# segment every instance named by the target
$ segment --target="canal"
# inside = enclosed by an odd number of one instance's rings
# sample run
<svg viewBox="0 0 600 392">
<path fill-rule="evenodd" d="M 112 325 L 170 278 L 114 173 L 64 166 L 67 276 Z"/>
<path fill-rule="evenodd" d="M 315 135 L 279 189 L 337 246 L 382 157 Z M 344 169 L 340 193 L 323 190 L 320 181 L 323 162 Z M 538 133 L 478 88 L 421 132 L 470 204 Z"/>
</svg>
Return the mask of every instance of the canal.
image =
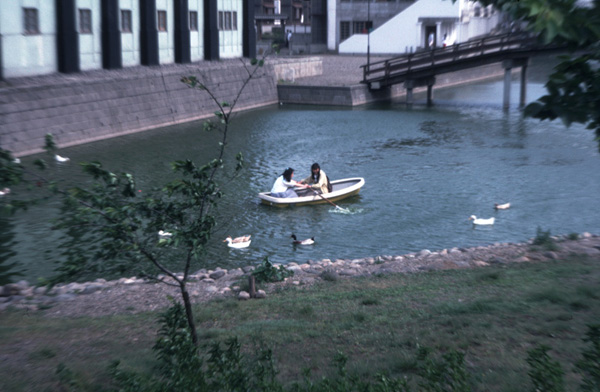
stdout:
<svg viewBox="0 0 600 392">
<path fill-rule="evenodd" d="M 218 266 L 229 268 L 259 263 L 265 257 L 278 263 L 402 254 L 418 251 L 524 241 L 534 236 L 538 227 L 556 234 L 589 232 L 600 233 L 600 182 L 598 178 L 600 159 L 593 133 L 578 125 L 567 128 L 560 122 L 542 122 L 524 118 L 515 106 L 508 112 L 502 112 L 502 79 L 435 91 L 435 107 L 416 106 L 408 109 L 401 101 L 350 109 L 336 107 L 286 106 L 271 107 L 239 114 L 235 119 L 227 151 L 229 160 L 242 151 L 247 164 L 242 176 L 226 187 L 225 194 L 218 207 L 218 225 L 204 265 L 211 268 Z M 201 131 L 201 123 L 190 123 L 64 149 L 59 154 L 71 157 L 71 162 L 54 168 L 59 178 L 74 182 L 87 180 L 80 172 L 77 162 L 97 160 L 113 171 L 126 171 L 136 175 L 141 193 L 171 180 L 170 161 L 188 158 L 202 164 L 215 155 L 218 136 Z M 296 179 L 307 176 L 312 162 L 318 162 L 332 180 L 347 177 L 365 177 L 366 184 L 358 196 L 340 202 L 341 206 L 352 210 L 350 214 L 337 213 L 329 204 L 281 209 L 260 205 L 257 193 L 269 190 L 276 177 L 289 165 L 296 169 Z M 5 224 L 7 231 L 13 233 L 10 262 L 18 262 L 28 281 L 50 274 L 58 257 L 57 246 L 61 234 L 51 230 L 53 220 L 58 214 L 58 201 L 52 200 L 17 215 Z M 528 86 L 529 102 L 543 94 L 543 81 L 547 72 L 542 61 L 537 70 L 533 65 Z M 236 236 L 251 233 L 253 241 L 249 249 L 231 250 L 222 241 L 228 235 Z M 485 218 L 496 217 L 496 224 L 490 227 L 473 227 L 468 220 L 470 214 Z M 293 232 L 300 238 L 315 237 L 315 245 L 294 248 L 290 236 Z M 510 210 L 494 211 L 494 202 L 512 204 Z M 512 102 L 518 102 L 518 82 L 514 80 Z M 37 157 L 26 157 L 26 164 Z"/>
</svg>

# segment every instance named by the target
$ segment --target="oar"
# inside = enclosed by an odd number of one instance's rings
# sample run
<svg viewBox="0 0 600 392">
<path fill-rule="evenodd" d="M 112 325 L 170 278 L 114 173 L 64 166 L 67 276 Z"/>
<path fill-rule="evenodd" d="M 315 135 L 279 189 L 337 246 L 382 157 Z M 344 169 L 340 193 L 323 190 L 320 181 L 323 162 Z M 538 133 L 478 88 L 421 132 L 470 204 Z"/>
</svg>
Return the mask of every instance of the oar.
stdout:
<svg viewBox="0 0 600 392">
<path fill-rule="evenodd" d="M 311 188 L 310 188 L 315 194 L 319 196 L 324 200 L 338 209 L 343 210 L 341 211 L 349 212 L 349 210 L 343 208 L 337 205 L 328 199 L 326 198 L 320 193 Z"/>
</svg>

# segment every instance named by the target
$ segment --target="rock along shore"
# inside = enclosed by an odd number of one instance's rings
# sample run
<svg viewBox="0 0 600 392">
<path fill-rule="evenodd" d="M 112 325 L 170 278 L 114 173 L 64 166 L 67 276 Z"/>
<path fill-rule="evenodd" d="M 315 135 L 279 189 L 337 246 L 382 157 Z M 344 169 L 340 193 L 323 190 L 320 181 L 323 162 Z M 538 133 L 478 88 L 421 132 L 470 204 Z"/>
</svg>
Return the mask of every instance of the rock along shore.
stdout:
<svg viewBox="0 0 600 392">
<path fill-rule="evenodd" d="M 277 286 L 291 285 L 308 287 L 319 280 L 335 280 L 341 278 L 387 274 L 420 272 L 438 270 L 483 267 L 495 264 L 501 264 L 558 260 L 568 256 L 578 255 L 590 257 L 600 262 L 600 236 L 584 233 L 575 238 L 568 236 L 553 236 L 556 250 L 548 250 L 541 246 L 533 246 L 533 239 L 525 243 L 498 243 L 488 246 L 445 249 L 433 252 L 428 250 L 397 256 L 386 255 L 356 259 L 348 259 L 309 261 L 304 264 L 291 263 L 283 266 L 294 272 L 293 276 L 280 283 L 264 285 L 257 293 L 257 298 L 263 298 Z M 0 312 L 9 309 L 24 309 L 30 311 L 42 311 L 51 317 L 103 316 L 118 314 L 127 314 L 164 309 L 170 305 L 169 295 L 178 300 L 179 293 L 176 287 L 139 278 L 132 277 L 109 281 L 100 278 L 92 282 L 58 285 L 49 290 L 45 287 L 34 287 L 26 281 L 0 286 Z M 194 303 L 205 302 L 218 297 L 234 297 L 245 300 L 250 296 L 241 289 L 241 283 L 246 282 L 254 267 L 232 269 L 200 270 L 189 277 L 188 290 Z"/>
</svg>

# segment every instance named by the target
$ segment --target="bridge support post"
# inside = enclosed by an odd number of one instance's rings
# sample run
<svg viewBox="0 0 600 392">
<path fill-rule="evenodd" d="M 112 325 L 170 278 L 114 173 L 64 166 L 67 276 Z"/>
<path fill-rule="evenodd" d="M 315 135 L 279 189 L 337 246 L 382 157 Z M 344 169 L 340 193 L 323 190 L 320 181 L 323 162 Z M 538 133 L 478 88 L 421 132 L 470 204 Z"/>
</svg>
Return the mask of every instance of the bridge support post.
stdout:
<svg viewBox="0 0 600 392">
<path fill-rule="evenodd" d="M 502 65 L 505 70 L 504 79 L 504 89 L 503 108 L 506 112 L 510 106 L 511 73 L 511 69 L 515 67 L 521 67 L 520 88 L 520 96 L 519 105 L 521 108 L 525 106 L 526 100 L 527 78 L 527 69 L 529 62 L 529 58 L 517 58 L 519 59 L 507 60 L 503 61 Z"/>
<path fill-rule="evenodd" d="M 412 105 L 413 103 L 413 90 L 415 86 L 414 87 L 415 84 L 413 80 L 407 80 L 404 82 L 404 86 L 406 90 L 406 104 L 408 105 Z"/>
<path fill-rule="evenodd" d="M 503 100 L 503 110 L 508 111 L 510 106 L 511 78 L 511 72 L 513 65 L 512 60 L 507 60 L 502 63 L 504 70 L 504 77 Z"/>
<path fill-rule="evenodd" d="M 435 77 L 431 77 L 426 79 L 427 89 L 427 106 L 432 106 L 433 104 L 433 86 L 435 83 Z"/>
<path fill-rule="evenodd" d="M 520 95 L 520 101 L 519 105 L 521 109 L 524 107 L 526 103 L 527 81 L 527 74 L 529 59 L 525 59 L 525 60 L 521 68 Z"/>
</svg>

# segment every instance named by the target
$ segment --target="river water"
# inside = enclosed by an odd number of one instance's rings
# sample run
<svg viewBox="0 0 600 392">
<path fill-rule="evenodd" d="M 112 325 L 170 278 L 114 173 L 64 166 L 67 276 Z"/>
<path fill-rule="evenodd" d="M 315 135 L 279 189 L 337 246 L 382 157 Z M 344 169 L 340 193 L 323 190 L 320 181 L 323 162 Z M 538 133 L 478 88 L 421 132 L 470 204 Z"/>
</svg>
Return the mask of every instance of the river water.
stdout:
<svg viewBox="0 0 600 392">
<path fill-rule="evenodd" d="M 241 150 L 247 163 L 242 176 L 227 187 L 218 209 L 218 225 L 205 265 L 229 268 L 259 263 L 264 257 L 282 263 L 316 260 L 402 254 L 427 249 L 434 251 L 446 248 L 486 245 L 498 242 L 520 242 L 535 236 L 537 227 L 555 234 L 590 232 L 600 233 L 600 182 L 598 177 L 600 158 L 592 132 L 579 125 L 566 128 L 562 123 L 524 119 L 515 106 L 508 113 L 501 110 L 502 81 L 491 81 L 435 91 L 435 106 L 430 108 L 418 105 L 408 108 L 400 101 L 351 109 L 335 107 L 296 106 L 271 107 L 241 114 L 235 119 L 228 148 L 229 159 Z M 84 179 L 76 162 L 98 160 L 111 170 L 132 172 L 138 179 L 138 187 L 142 192 L 171 179 L 170 161 L 189 158 L 202 164 L 215 155 L 217 136 L 203 132 L 200 123 L 189 123 L 60 150 L 72 161 L 57 168 L 61 177 L 76 181 Z M 361 176 L 367 182 L 358 196 L 339 202 L 352 214 L 340 214 L 329 204 L 281 209 L 260 205 L 257 192 L 269 190 L 276 177 L 289 165 L 296 169 L 296 179 L 307 176 L 312 162 L 319 162 L 331 179 Z M 14 234 L 12 250 L 17 253 L 8 260 L 18 262 L 28 280 L 49 275 L 57 258 L 58 233 L 51 231 L 51 219 L 57 215 L 57 200 L 12 217 L 6 228 Z M 544 69 L 532 67 L 527 96 L 532 100 L 543 94 Z M 222 241 L 228 235 L 252 234 L 252 246 L 242 250 L 229 249 Z M 490 227 L 475 227 L 467 220 L 470 215 L 486 218 L 496 217 L 496 224 Z M 294 232 L 299 238 L 316 237 L 314 246 L 292 247 L 290 236 Z M 494 211 L 494 203 L 511 202 L 510 210 Z M 517 102 L 519 86 L 515 80 L 512 87 L 512 103 Z M 37 157 L 27 157 L 25 163 Z"/>
</svg>

